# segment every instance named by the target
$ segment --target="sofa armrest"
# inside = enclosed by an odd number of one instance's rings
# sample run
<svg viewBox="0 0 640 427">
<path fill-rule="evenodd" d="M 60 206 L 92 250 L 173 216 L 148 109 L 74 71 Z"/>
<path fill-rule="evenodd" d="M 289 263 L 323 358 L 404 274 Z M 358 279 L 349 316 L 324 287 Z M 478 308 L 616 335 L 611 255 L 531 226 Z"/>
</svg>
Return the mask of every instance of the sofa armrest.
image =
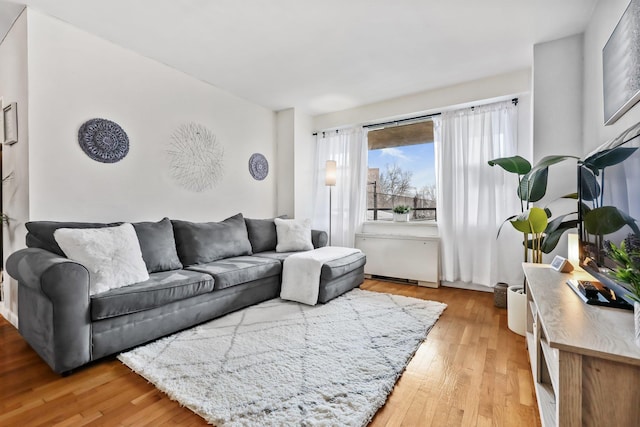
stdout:
<svg viewBox="0 0 640 427">
<path fill-rule="evenodd" d="M 41 357 L 58 373 L 66 372 L 91 361 L 91 330 L 89 284 L 89 272 L 83 265 L 45 250 L 37 248 L 28 248 L 16 252 L 9 257 L 6 265 L 8 274 L 18 281 L 18 320 L 20 333 Z"/>
<path fill-rule="evenodd" d="M 321 230 L 312 230 L 312 241 L 314 248 L 319 248 L 327 246 L 328 240 L 328 236 L 326 232 Z"/>
</svg>

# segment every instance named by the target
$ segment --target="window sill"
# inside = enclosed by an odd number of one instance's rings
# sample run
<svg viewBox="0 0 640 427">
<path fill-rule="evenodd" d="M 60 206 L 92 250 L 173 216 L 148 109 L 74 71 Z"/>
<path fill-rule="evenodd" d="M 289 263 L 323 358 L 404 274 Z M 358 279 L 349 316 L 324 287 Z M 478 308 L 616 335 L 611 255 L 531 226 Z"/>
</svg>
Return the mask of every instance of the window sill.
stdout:
<svg viewBox="0 0 640 427">
<path fill-rule="evenodd" d="M 419 226 L 428 227 L 437 227 L 437 222 L 433 220 L 423 221 L 413 221 L 401 222 L 382 220 L 378 220 L 376 221 L 372 220 L 368 220 L 363 223 L 366 225 L 371 225 L 375 226 L 380 225 L 386 225 L 402 227 L 408 226 L 412 226 L 421 227 Z"/>
<path fill-rule="evenodd" d="M 418 221 L 400 222 L 386 221 L 367 221 L 363 224 L 361 232 L 365 234 L 369 233 L 372 234 L 398 235 L 420 237 L 437 237 L 439 233 L 438 227 L 436 221 Z"/>
</svg>

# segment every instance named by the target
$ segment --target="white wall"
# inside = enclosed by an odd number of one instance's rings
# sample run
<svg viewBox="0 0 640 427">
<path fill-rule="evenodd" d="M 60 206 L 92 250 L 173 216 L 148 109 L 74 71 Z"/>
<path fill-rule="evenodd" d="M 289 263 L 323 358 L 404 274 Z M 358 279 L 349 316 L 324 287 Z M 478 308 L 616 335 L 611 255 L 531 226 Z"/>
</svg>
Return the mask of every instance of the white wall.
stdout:
<svg viewBox="0 0 640 427">
<path fill-rule="evenodd" d="M 624 115 L 616 123 L 604 127 L 603 97 L 602 50 L 627 6 L 630 0 L 600 0 L 595 7 L 591 20 L 585 32 L 584 39 L 584 116 L 583 125 L 584 133 L 583 154 L 586 154 L 603 143 L 619 134 L 627 128 L 640 121 L 640 104 L 637 104 Z"/>
<path fill-rule="evenodd" d="M 313 218 L 313 212 L 314 208 L 313 199 L 313 190 L 315 187 L 313 180 L 313 171 L 316 166 L 314 162 L 316 144 L 316 140 L 312 133 L 313 125 L 311 117 L 296 109 L 294 126 L 295 130 L 295 137 L 294 166 L 295 164 L 294 179 L 295 185 L 294 192 L 295 198 L 294 205 L 296 218 Z"/>
<path fill-rule="evenodd" d="M 313 218 L 313 176 L 315 149 L 315 138 L 313 134 L 311 117 L 295 108 L 292 108 L 276 112 L 278 165 L 277 176 L 277 207 L 278 215 L 285 214 L 292 218 Z"/>
<path fill-rule="evenodd" d="M 268 217 L 276 214 L 276 178 L 273 167 L 276 163 L 275 117 L 273 112 L 232 95 L 180 72 L 99 38 L 39 12 L 29 9 L 30 172 L 30 220 L 82 220 L 101 221 L 124 220 L 157 220 L 165 216 L 196 221 L 221 220 L 240 211 L 249 217 Z M 212 189 L 198 194 L 176 186 L 169 176 L 166 154 L 171 135 L 178 126 L 190 122 L 202 124 L 213 132 L 224 147 L 224 178 Z M 121 162 L 104 164 L 92 160 L 81 151 L 76 135 L 81 124 L 90 118 L 105 118 L 120 124 L 130 137 L 130 152 Z M 248 172 L 248 159 L 255 151 L 264 154 L 272 167 L 270 175 L 263 181 L 255 181 Z"/>
<path fill-rule="evenodd" d="M 533 82 L 534 118 L 533 132 L 534 140 L 534 161 L 538 161 L 543 157 L 550 154 L 557 154 L 582 155 L 583 65 L 583 34 L 578 34 L 573 36 L 535 45 L 534 50 Z"/>
<path fill-rule="evenodd" d="M 295 139 L 295 110 L 292 108 L 276 112 L 277 157 L 275 174 L 277 182 L 277 215 L 287 215 L 292 219 L 294 216 L 294 192 L 295 180 L 294 173 L 295 165 L 294 161 Z"/>
<path fill-rule="evenodd" d="M 535 163 L 547 155 L 571 155 L 579 157 L 582 155 L 583 84 L 583 34 L 577 34 L 572 36 L 540 44 L 534 45 L 533 78 L 533 159 Z M 562 196 L 577 191 L 577 163 L 572 159 L 549 167 L 547 194 L 537 205 L 548 206 L 555 216 L 576 211 L 576 200 L 557 200 Z M 543 258 L 548 262 L 557 254 L 567 257 L 567 238 L 564 234 L 553 252 Z"/>
<path fill-rule="evenodd" d="M 383 119 L 393 119 L 441 111 L 456 106 L 473 105 L 479 101 L 502 99 L 530 92 L 531 82 L 531 73 L 529 69 L 525 69 L 491 77 L 417 93 L 355 108 L 313 117 L 313 126 L 316 131 L 344 127 L 351 125 L 376 122 Z"/>
<path fill-rule="evenodd" d="M 27 62 L 27 13 L 23 11 L 0 46 L 0 97 L 4 106 L 13 102 L 17 102 L 18 133 L 19 143 L 2 147 L 2 172 L 4 177 L 12 173 L 12 178 L 4 183 L 2 188 L 3 210 L 9 217 L 9 224 L 3 224 L 3 264 L 9 254 L 25 246 L 24 239 L 25 232 L 24 224 L 28 218 L 29 204 L 28 198 L 29 176 L 28 152 L 29 148 Z M 4 305 L 2 313 L 12 323 L 17 324 L 15 314 L 17 310 L 17 283 L 5 273 L 4 278 Z"/>
<path fill-rule="evenodd" d="M 317 116 L 313 117 L 312 127 L 316 131 L 348 127 L 359 124 L 366 124 L 439 112 L 451 109 L 469 107 L 480 102 L 485 103 L 509 99 L 515 97 L 519 99 L 518 136 L 519 154 L 527 158 L 531 158 L 532 119 L 531 114 L 531 69 L 525 69 L 500 75 L 417 93 L 351 109 Z"/>
</svg>

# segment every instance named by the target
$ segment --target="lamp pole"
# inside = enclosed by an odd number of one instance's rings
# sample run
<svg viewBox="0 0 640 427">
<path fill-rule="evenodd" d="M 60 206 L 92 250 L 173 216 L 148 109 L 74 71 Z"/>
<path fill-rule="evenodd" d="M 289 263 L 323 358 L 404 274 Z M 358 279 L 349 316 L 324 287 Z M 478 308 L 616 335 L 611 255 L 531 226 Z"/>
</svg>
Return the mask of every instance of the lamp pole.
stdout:
<svg viewBox="0 0 640 427">
<path fill-rule="evenodd" d="M 329 234 L 328 238 L 329 242 L 329 246 L 331 246 L 332 240 L 332 186 L 336 186 L 336 171 L 337 165 L 335 160 L 327 160 L 326 162 L 325 181 L 325 185 L 328 186 L 330 191 L 329 196 Z"/>
</svg>

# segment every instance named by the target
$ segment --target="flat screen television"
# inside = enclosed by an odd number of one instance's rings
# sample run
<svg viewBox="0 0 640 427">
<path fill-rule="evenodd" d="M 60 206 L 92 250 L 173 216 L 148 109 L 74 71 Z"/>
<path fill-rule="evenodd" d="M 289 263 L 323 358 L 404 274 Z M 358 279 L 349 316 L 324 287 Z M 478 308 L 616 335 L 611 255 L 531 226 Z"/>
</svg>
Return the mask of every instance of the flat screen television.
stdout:
<svg viewBox="0 0 640 427">
<path fill-rule="evenodd" d="M 602 283 L 612 289 L 630 303 L 628 288 L 625 284 L 615 280 L 610 273 L 617 266 L 608 255 L 607 242 L 611 242 L 618 246 L 625 239 L 631 235 L 640 235 L 640 122 L 625 131 L 619 136 L 607 142 L 578 162 L 578 205 L 580 256 L 580 265 Z"/>
</svg>

